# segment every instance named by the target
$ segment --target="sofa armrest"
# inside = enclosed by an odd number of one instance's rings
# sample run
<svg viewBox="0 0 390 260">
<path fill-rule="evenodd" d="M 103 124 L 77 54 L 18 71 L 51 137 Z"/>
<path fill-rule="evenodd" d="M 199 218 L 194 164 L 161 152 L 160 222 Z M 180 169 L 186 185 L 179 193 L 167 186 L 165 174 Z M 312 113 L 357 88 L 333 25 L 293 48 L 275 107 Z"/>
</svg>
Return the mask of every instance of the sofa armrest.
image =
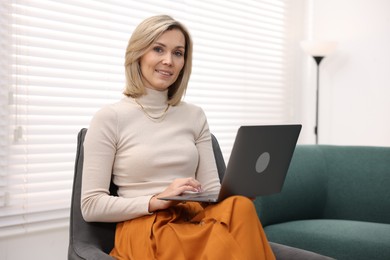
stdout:
<svg viewBox="0 0 390 260">
<path fill-rule="evenodd" d="M 323 218 L 356 220 L 390 224 L 390 147 L 364 146 L 329 146 L 322 146 L 322 150 L 327 163 L 328 176 L 326 205 Z"/>
</svg>

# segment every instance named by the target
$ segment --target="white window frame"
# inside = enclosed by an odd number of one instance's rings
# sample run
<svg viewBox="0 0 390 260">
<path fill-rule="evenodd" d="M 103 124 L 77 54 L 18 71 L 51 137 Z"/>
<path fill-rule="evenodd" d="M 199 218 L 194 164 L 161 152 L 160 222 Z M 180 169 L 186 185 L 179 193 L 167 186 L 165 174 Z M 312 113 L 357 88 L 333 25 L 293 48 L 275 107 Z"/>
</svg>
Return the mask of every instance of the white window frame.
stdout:
<svg viewBox="0 0 390 260">
<path fill-rule="evenodd" d="M 192 34 L 194 42 L 193 72 L 185 100 L 200 106 L 205 110 L 211 130 L 218 138 L 226 161 L 228 160 L 236 132 L 240 125 L 288 123 L 292 121 L 292 88 L 290 84 L 289 53 L 289 1 L 275 0 L 242 1 L 238 0 L 197 1 L 175 0 L 166 1 L 152 0 L 139 1 L 133 0 L 5 0 L 0 3 L 1 21 L 1 54 L 0 103 L 1 107 L 0 146 L 0 237 L 68 225 L 77 132 L 88 124 L 95 111 L 104 105 L 119 100 L 124 84 L 123 63 L 124 51 L 132 31 L 139 22 L 149 16 L 163 13 L 171 15 L 186 25 Z"/>
</svg>

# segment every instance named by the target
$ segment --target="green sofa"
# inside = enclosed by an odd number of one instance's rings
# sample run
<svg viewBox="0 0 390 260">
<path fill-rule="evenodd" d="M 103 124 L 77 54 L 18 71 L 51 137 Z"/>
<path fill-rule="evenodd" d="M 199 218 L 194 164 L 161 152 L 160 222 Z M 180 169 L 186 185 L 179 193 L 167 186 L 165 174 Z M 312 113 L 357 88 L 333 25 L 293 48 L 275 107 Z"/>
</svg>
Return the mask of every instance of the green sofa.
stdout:
<svg viewBox="0 0 390 260">
<path fill-rule="evenodd" d="M 282 192 L 278 194 L 259 198 L 255 200 L 258 213 L 263 225 L 269 241 L 303 249 L 315 252 L 341 260 L 347 259 L 360 260 L 390 260 L 390 147 L 348 146 L 322 145 L 297 145 L 284 185 Z"/>
</svg>

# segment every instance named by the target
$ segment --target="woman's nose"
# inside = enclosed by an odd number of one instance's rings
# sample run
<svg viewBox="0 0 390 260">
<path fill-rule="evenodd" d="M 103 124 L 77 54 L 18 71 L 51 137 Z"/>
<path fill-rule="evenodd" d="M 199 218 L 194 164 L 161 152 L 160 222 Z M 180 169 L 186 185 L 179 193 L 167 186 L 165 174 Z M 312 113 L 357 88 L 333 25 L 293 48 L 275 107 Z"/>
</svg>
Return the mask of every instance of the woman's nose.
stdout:
<svg viewBox="0 0 390 260">
<path fill-rule="evenodd" d="M 168 54 L 164 55 L 163 59 L 163 63 L 164 65 L 168 65 L 171 66 L 172 64 L 172 55 L 170 53 L 166 53 Z"/>
</svg>

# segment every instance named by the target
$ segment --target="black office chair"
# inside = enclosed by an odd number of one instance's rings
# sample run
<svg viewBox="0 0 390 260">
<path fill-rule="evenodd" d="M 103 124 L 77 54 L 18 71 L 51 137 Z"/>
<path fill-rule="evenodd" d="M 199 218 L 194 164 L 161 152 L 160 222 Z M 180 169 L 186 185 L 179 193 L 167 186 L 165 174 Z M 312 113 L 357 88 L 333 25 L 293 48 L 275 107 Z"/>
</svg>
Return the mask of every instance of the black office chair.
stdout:
<svg viewBox="0 0 390 260">
<path fill-rule="evenodd" d="M 83 143 L 87 129 L 83 127 L 78 134 L 77 143 L 77 151 L 75 163 L 75 167 L 73 188 L 71 204 L 69 243 L 68 256 L 68 260 L 79 260 L 83 259 L 92 260 L 114 260 L 108 255 L 114 245 L 116 223 L 85 222 L 81 213 L 81 185 L 83 165 Z M 278 260 L 300 260 L 304 259 L 321 260 L 328 260 L 329 258 L 307 251 L 274 243 L 270 243 L 273 251 Z M 217 139 L 212 134 L 212 143 L 218 171 L 220 179 L 222 180 L 226 167 Z M 111 182 L 110 190 L 111 194 L 116 195 L 117 188 Z"/>
</svg>

